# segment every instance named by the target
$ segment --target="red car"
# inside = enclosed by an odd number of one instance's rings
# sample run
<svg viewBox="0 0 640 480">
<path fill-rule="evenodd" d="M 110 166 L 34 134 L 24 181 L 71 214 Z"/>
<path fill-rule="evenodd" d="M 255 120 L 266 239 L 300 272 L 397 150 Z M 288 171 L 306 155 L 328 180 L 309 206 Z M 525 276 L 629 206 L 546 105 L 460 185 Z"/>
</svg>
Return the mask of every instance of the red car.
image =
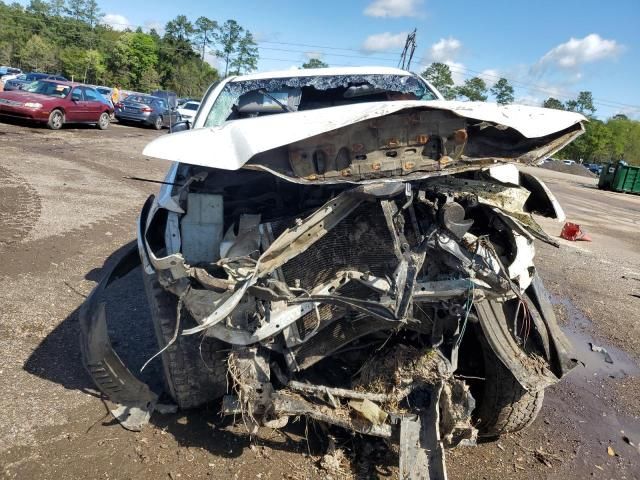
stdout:
<svg viewBox="0 0 640 480">
<path fill-rule="evenodd" d="M 32 83 L 23 90 L 0 92 L 0 116 L 7 116 L 26 119 L 47 124 L 50 129 L 58 130 L 66 123 L 85 123 L 96 124 L 101 130 L 108 128 L 113 110 L 101 94 L 91 87 L 67 81 L 40 80 Z"/>
</svg>

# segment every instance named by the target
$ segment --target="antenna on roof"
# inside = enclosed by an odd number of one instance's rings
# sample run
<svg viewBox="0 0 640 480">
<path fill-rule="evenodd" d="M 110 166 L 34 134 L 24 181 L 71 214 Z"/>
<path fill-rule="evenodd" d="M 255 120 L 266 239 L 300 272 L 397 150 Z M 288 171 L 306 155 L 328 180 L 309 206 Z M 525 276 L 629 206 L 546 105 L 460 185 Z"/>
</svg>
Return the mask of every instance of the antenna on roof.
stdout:
<svg viewBox="0 0 640 480">
<path fill-rule="evenodd" d="M 410 66 L 416 47 L 416 33 L 418 29 L 414 28 L 413 32 L 407 35 L 407 38 L 405 44 L 398 66 L 405 70 L 409 70 Z"/>
</svg>

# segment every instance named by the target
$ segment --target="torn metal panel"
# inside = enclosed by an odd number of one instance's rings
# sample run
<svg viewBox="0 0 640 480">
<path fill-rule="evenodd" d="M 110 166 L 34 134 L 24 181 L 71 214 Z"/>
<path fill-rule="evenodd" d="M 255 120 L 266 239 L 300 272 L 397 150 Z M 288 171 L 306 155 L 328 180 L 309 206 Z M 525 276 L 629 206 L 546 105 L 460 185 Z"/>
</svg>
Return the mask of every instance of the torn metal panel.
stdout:
<svg viewBox="0 0 640 480">
<path fill-rule="evenodd" d="M 141 264 L 136 252 L 136 245 L 132 244 L 122 258 L 111 267 L 91 293 L 80 310 L 79 321 L 81 332 L 81 349 L 83 362 L 89 374 L 100 390 L 104 392 L 116 406 L 111 412 L 125 428 L 138 432 L 148 421 L 158 397 L 147 385 L 136 378 L 127 368 L 113 349 L 110 342 L 107 329 L 105 304 L 99 300 L 109 285 L 114 281 Z"/>
<path fill-rule="evenodd" d="M 444 448 L 440 436 L 439 401 L 442 389 L 442 383 L 432 393 L 430 404 L 423 414 L 414 417 L 402 416 L 400 426 L 400 445 L 399 478 L 403 480 L 447 480 Z"/>
<path fill-rule="evenodd" d="M 148 145 L 143 153 L 148 156 L 184 163 L 233 170 L 241 168 L 255 155 L 358 123 L 399 113 L 416 111 L 449 112 L 459 117 L 510 128 L 526 138 L 544 137 L 577 125 L 577 129 L 566 135 L 570 138 L 557 139 L 558 144 L 566 144 L 582 132 L 579 123 L 586 120 L 582 115 L 570 112 L 522 106 L 497 106 L 490 104 L 466 102 L 418 101 L 393 101 L 364 103 L 261 117 L 242 122 L 228 122 L 220 127 L 198 129 L 158 138 Z M 209 157 L 205 152 L 216 152 Z"/>
<path fill-rule="evenodd" d="M 557 377 L 561 378 L 574 368 L 578 364 L 573 347 L 559 326 L 548 293 L 545 288 L 540 277 L 536 274 L 533 279 L 529 290 L 533 301 L 536 305 L 547 328 L 550 346 L 553 352 L 550 357 L 551 367 Z"/>
<path fill-rule="evenodd" d="M 504 312 L 502 303 L 485 299 L 476 304 L 478 318 L 486 339 L 493 351 L 502 363 L 511 371 L 522 387 L 531 392 L 536 392 L 556 383 L 559 379 L 548 367 L 547 363 L 540 357 L 534 354 L 528 355 L 513 337 Z"/>
</svg>

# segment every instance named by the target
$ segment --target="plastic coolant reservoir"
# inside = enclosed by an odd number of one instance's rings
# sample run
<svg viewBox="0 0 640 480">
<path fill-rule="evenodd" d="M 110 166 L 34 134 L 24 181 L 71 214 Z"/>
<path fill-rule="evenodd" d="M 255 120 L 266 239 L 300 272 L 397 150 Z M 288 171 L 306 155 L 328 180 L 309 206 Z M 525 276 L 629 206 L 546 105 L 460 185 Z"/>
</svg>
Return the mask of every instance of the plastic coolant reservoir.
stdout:
<svg viewBox="0 0 640 480">
<path fill-rule="evenodd" d="M 181 218 L 181 229 L 182 253 L 187 263 L 191 265 L 214 262 L 219 259 L 220 245 L 223 233 L 223 199 L 221 195 L 194 193 L 189 193 L 187 200 L 187 213 Z"/>
</svg>

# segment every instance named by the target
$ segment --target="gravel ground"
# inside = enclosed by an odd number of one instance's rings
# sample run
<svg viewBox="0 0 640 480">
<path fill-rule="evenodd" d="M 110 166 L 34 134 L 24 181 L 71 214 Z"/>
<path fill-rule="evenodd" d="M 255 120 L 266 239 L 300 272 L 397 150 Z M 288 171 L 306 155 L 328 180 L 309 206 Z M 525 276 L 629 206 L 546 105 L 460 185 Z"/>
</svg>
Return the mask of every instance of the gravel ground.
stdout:
<svg viewBox="0 0 640 480">
<path fill-rule="evenodd" d="M 597 176 L 589 170 L 580 164 L 573 164 L 569 165 L 565 164 L 561 161 L 552 161 L 543 163 L 540 167 L 546 169 L 569 174 L 587 177 L 592 178 L 596 178 Z"/>
<path fill-rule="evenodd" d="M 157 191 L 157 185 L 123 179 L 128 176 L 162 179 L 167 163 L 146 159 L 140 153 L 145 144 L 160 133 L 149 130 L 115 125 L 107 131 L 66 128 L 57 132 L 16 124 L 0 123 L 0 252 L 4 261 L 0 265 L 0 348 L 4 354 L 0 370 L 0 409 L 0 474 L 4 478 L 128 479 L 243 478 L 369 478 L 393 476 L 396 458 L 379 444 L 337 433 L 337 442 L 348 453 L 338 471 L 326 472 L 319 461 L 327 445 L 323 434 L 301 420 L 280 432 L 263 429 L 253 439 L 218 416 L 218 404 L 194 411 L 155 416 L 142 433 L 127 432 L 114 423 L 81 365 L 78 344 L 77 310 L 105 267 L 116 259 L 124 246 L 135 239 L 135 218 L 146 196 Z M 560 319 L 584 363 L 564 381 L 549 389 L 540 416 L 530 429 L 475 448 L 462 448 L 447 453 L 451 479 L 563 478 L 640 478 L 640 382 L 637 377 L 640 354 L 640 197 L 596 190 L 594 179 L 541 169 L 530 169 L 548 183 L 566 209 L 568 220 L 580 223 L 593 239 L 592 243 L 562 241 L 561 249 L 539 244 L 537 264 L 554 298 Z M 135 369 L 155 347 L 137 270 L 116 284 L 107 301 L 115 348 Z M 588 341 L 607 348 L 615 363 L 611 365 L 588 349 Z M 143 377 L 153 385 L 159 385 L 157 363 Z M 562 225 L 542 218 L 546 231 L 557 236 Z"/>
</svg>

